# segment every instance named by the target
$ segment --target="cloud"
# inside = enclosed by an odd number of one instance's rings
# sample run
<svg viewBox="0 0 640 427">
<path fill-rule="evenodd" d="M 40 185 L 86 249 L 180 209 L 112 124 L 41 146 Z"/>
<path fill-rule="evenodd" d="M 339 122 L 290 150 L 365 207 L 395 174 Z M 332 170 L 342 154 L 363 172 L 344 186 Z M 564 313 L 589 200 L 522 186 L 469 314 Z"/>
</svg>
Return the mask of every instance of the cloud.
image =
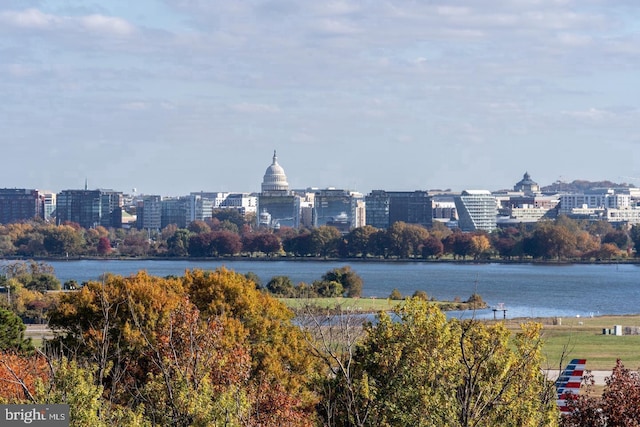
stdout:
<svg viewBox="0 0 640 427">
<path fill-rule="evenodd" d="M 124 37 L 133 34 L 136 30 L 135 26 L 121 18 L 96 14 L 81 16 L 61 16 L 42 12 L 38 9 L 33 8 L 20 11 L 6 11 L 0 12 L 0 22 L 8 26 L 24 30 L 74 32 L 79 30 L 98 35 Z"/>
<path fill-rule="evenodd" d="M 242 113 L 260 114 L 267 113 L 271 114 L 280 112 L 280 108 L 276 105 L 272 104 L 250 103 L 245 102 L 231 105 L 231 110 Z"/>
</svg>

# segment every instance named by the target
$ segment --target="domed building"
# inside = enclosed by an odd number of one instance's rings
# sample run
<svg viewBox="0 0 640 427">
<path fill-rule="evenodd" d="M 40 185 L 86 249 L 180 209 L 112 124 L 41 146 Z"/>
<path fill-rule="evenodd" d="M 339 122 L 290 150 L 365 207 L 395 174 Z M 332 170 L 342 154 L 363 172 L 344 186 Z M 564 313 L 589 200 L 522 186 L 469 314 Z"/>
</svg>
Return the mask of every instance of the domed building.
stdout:
<svg viewBox="0 0 640 427">
<path fill-rule="evenodd" d="M 284 169 L 278 164 L 277 159 L 276 151 L 274 149 L 274 153 L 272 163 L 266 170 L 264 175 L 262 184 L 261 188 L 263 193 L 271 191 L 288 191 L 289 187 Z"/>
<path fill-rule="evenodd" d="M 258 225 L 276 229 L 282 226 L 294 227 L 297 226 L 298 216 L 296 206 L 296 196 L 289 190 L 289 186 L 286 175 L 283 168 L 278 164 L 276 152 L 274 149 L 272 164 L 266 169 L 261 187 L 261 192 L 258 199 Z"/>
<path fill-rule="evenodd" d="M 525 172 L 522 180 L 517 183 L 514 187 L 514 191 L 520 191 L 526 194 L 540 193 L 540 188 L 538 184 L 532 180 L 528 172 Z"/>
</svg>

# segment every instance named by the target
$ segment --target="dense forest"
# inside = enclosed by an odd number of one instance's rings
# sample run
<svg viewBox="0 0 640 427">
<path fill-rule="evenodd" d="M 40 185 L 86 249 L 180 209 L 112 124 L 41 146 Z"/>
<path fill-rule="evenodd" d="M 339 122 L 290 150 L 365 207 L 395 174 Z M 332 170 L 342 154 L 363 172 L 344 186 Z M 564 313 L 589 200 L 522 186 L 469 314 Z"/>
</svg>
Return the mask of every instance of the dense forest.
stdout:
<svg viewBox="0 0 640 427">
<path fill-rule="evenodd" d="M 640 244 L 640 225 L 618 228 L 605 221 L 593 222 L 571 219 L 562 215 L 553 221 L 542 221 L 529 226 L 510 227 L 490 233 L 483 232 L 465 233 L 458 230 L 451 230 L 437 221 L 430 229 L 418 225 L 397 222 L 385 230 L 367 226 L 356 228 L 343 236 L 335 227 L 323 226 L 311 229 L 296 229 L 284 227 L 277 230 L 257 229 L 252 226 L 252 222 L 233 211 L 217 211 L 209 221 L 194 221 L 185 229 L 170 225 L 159 231 L 94 228 L 86 230 L 73 223 L 68 223 L 57 226 L 37 221 L 0 225 L 0 257 L 132 257 L 301 257 L 381 259 L 530 260 L 571 260 L 594 261 L 619 260 L 637 255 Z"/>
</svg>

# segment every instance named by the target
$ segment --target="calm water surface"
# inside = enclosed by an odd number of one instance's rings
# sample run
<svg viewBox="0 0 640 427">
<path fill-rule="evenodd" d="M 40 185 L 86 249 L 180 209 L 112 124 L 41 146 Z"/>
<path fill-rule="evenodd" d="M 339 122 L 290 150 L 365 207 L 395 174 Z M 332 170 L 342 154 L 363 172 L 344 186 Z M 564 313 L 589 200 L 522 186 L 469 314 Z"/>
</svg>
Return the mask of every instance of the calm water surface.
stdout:
<svg viewBox="0 0 640 427">
<path fill-rule="evenodd" d="M 609 314 L 631 314 L 640 313 L 640 266 L 627 264 L 597 265 L 470 264 L 440 263 L 357 262 L 353 263 L 312 261 L 224 261 L 152 260 L 81 260 L 77 261 L 53 261 L 47 263 L 54 267 L 57 277 L 63 282 L 73 279 L 79 282 L 98 279 L 104 272 L 127 276 L 143 270 L 155 276 L 182 275 L 186 270 L 195 268 L 211 270 L 222 266 L 240 273 L 254 272 L 266 284 L 273 276 L 282 275 L 289 276 L 294 283 L 311 283 L 333 268 L 349 265 L 364 281 L 363 296 L 386 298 L 395 287 L 404 295 L 411 295 L 417 290 L 425 290 L 430 297 L 449 300 L 459 297 L 465 299 L 476 291 L 491 305 L 504 304 L 507 309 L 507 317 L 587 316 Z M 482 317 L 494 316 L 491 309 L 478 313 Z"/>
</svg>

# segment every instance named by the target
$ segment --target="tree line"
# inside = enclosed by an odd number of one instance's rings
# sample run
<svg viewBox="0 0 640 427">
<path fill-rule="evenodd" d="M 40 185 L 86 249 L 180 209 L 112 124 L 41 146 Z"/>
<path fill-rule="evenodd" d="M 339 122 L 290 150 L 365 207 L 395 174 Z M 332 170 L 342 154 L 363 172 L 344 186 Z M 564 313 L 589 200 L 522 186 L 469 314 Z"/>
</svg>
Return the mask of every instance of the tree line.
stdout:
<svg viewBox="0 0 640 427">
<path fill-rule="evenodd" d="M 270 257 L 392 259 L 439 259 L 570 260 L 583 260 L 587 261 L 621 259 L 637 255 L 640 244 L 640 225 L 616 228 L 607 221 L 591 222 L 561 216 L 553 221 L 542 221 L 530 226 L 521 225 L 497 230 L 491 233 L 481 232 L 466 233 L 456 229 L 452 230 L 437 222 L 430 228 L 398 221 L 385 230 L 368 226 L 358 227 L 343 235 L 335 227 L 323 226 L 311 229 L 296 229 L 285 227 L 275 230 L 255 228 L 240 215 L 218 212 L 209 221 L 193 221 L 186 229 L 170 225 L 159 231 L 94 228 L 86 230 L 71 222 L 57 226 L 39 222 L 29 222 L 0 225 L 0 257 L 68 257 L 87 256 L 110 257 Z"/>
</svg>

